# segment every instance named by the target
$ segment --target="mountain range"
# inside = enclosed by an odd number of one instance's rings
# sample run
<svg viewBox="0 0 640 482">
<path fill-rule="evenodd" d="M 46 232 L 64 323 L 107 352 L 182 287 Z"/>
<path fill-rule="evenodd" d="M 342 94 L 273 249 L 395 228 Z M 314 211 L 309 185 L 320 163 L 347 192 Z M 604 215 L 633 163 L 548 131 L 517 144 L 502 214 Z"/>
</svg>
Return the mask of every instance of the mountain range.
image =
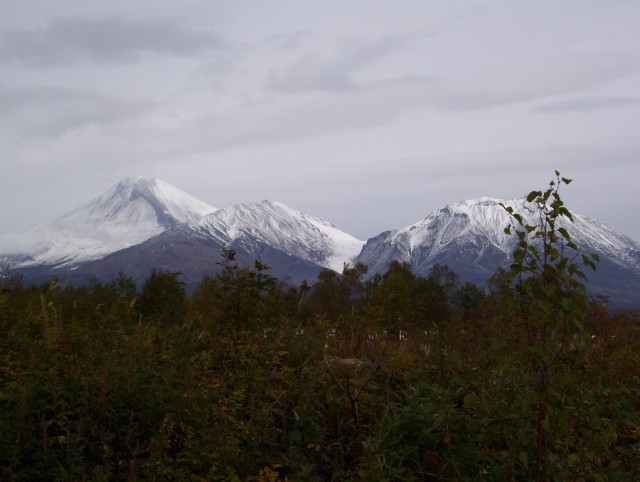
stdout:
<svg viewBox="0 0 640 482">
<path fill-rule="evenodd" d="M 449 205 L 403 229 L 384 232 L 366 241 L 359 240 L 323 220 L 300 212 L 279 202 L 263 201 L 258 203 L 238 204 L 222 209 L 215 208 L 160 180 L 139 177 L 123 179 L 99 196 L 51 223 L 26 234 L 24 248 L 16 253 L 0 254 L 0 263 L 34 281 L 44 281 L 54 275 L 76 284 L 93 279 L 101 281 L 112 279 L 121 271 L 141 283 L 153 267 L 182 272 L 182 278 L 191 289 L 207 274 L 214 274 L 223 247 L 234 249 L 238 263 L 250 267 L 257 258 L 270 267 L 270 274 L 289 284 L 297 284 L 304 280 L 312 284 L 322 269 L 341 271 L 344 263 L 364 262 L 369 268 L 368 276 L 385 272 L 392 261 L 406 262 L 414 273 L 425 276 L 434 264 L 446 264 L 459 275 L 461 280 L 482 284 L 500 267 L 509 266 L 516 239 L 503 231 L 511 219 L 501 204 L 510 206 L 530 223 L 535 223 L 533 206 L 522 199 L 503 201 L 487 197 Z M 640 244 L 594 219 L 574 213 L 574 222 L 567 227 L 577 245 L 586 253 L 597 253 L 600 259 L 596 273 L 589 273 L 588 287 L 592 293 L 609 295 L 613 301 L 625 306 L 640 306 Z"/>
</svg>

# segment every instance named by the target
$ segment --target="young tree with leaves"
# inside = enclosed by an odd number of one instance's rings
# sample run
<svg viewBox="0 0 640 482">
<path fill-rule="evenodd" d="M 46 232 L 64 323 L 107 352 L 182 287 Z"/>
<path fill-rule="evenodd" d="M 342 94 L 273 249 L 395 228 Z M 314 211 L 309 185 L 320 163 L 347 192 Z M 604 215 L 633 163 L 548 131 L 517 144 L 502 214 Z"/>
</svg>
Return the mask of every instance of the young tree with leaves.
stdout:
<svg viewBox="0 0 640 482">
<path fill-rule="evenodd" d="M 530 224 L 510 206 L 503 206 L 511 217 L 512 223 L 505 228 L 505 234 L 515 233 L 518 239 L 510 271 L 512 294 L 510 307 L 525 331 L 529 365 L 538 377 L 536 472 L 536 481 L 547 480 L 549 476 L 549 453 L 548 442 L 550 427 L 548 414 L 550 385 L 554 368 L 559 358 L 576 339 L 575 335 L 582 331 L 582 321 L 586 313 L 587 303 L 584 267 L 595 269 L 596 254 L 586 255 L 581 253 L 565 226 L 566 221 L 573 221 L 573 217 L 562 201 L 559 191 L 562 185 L 568 185 L 572 180 L 561 176 L 559 171 L 555 171 L 555 179 L 551 180 L 546 191 L 531 191 L 526 199 L 535 210 L 537 220 Z"/>
</svg>

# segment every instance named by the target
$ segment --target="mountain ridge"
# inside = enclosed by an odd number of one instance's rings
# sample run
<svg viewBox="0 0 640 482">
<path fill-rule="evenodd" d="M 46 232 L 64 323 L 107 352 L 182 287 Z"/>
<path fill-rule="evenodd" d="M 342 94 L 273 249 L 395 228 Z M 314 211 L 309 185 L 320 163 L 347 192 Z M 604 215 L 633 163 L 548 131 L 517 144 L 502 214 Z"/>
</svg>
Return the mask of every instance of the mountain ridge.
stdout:
<svg viewBox="0 0 640 482">
<path fill-rule="evenodd" d="M 502 203 L 522 214 L 527 223 L 536 224 L 534 206 L 521 199 L 503 201 L 492 197 L 483 197 L 450 204 L 401 229 L 385 231 L 363 242 L 321 219 L 305 214 L 277 201 L 234 204 L 222 209 L 215 208 L 160 180 L 140 177 L 125 178 L 92 200 L 31 233 L 44 238 L 38 250 L 17 256 L 0 256 L 0 261 L 15 268 L 45 267 L 43 274 L 76 277 L 84 280 L 92 276 L 101 279 L 116 276 L 118 267 L 133 270 L 142 278 L 154 266 L 183 273 L 195 285 L 203 275 L 215 272 L 215 261 L 223 246 L 235 250 L 243 264 L 250 265 L 255 258 L 272 265 L 273 272 L 293 283 L 314 279 L 323 268 L 341 272 L 344 263 L 362 262 L 369 267 L 369 276 L 385 272 L 392 261 L 406 262 L 414 273 L 425 276 L 434 264 L 446 264 L 460 275 L 461 280 L 482 284 L 500 267 L 507 267 L 517 239 L 503 232 L 511 220 Z M 603 260 L 591 283 L 596 288 L 635 300 L 640 289 L 640 244 L 594 219 L 574 213 L 574 222 L 566 225 L 574 240 L 584 251 L 597 253 Z"/>
<path fill-rule="evenodd" d="M 183 223 L 194 222 L 205 214 L 218 209 L 203 202 L 159 179 L 139 177 L 129 177 L 120 181 L 79 207 L 61 216 L 52 222 L 27 233 L 28 238 L 37 240 L 31 252 L 21 253 L 19 266 L 26 266 L 36 264 L 71 267 L 75 264 L 97 259 L 116 251 L 138 244 L 166 230 Z"/>
<path fill-rule="evenodd" d="M 344 262 L 348 262 L 358 254 L 364 243 L 323 220 L 300 212 L 280 202 L 264 200 L 258 203 L 244 203 L 233 205 L 203 217 L 197 225 L 199 229 L 214 234 L 226 233 L 230 242 L 243 236 L 256 238 L 262 242 L 328 268 L 341 271 Z"/>
<path fill-rule="evenodd" d="M 504 229 L 512 220 L 503 205 L 522 215 L 525 224 L 538 225 L 536 206 L 522 198 L 504 201 L 488 197 L 451 204 L 400 230 L 388 231 L 369 239 L 354 261 L 366 264 L 372 273 L 384 272 L 393 260 L 407 263 L 414 274 L 425 276 L 434 264 L 446 264 L 464 280 L 479 284 L 485 284 L 498 267 L 508 268 L 511 262 L 511 254 L 517 245 L 517 237 L 504 233 Z M 640 305 L 640 244 L 596 220 L 573 212 L 573 222 L 560 219 L 558 227 L 565 227 L 583 252 L 598 254 L 601 260 L 596 271 L 589 274 L 588 285 L 593 293 L 602 292 L 619 299 L 629 299 Z"/>
</svg>

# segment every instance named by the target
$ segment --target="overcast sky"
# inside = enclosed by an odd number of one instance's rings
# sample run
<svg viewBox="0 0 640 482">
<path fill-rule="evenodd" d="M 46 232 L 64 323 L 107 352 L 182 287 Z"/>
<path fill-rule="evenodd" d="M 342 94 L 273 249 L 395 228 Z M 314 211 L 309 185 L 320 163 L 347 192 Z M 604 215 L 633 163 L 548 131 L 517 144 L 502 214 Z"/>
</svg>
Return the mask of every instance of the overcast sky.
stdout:
<svg viewBox="0 0 640 482">
<path fill-rule="evenodd" d="M 547 2 L 390 0 L 224 1 L 46 1 L 2 0 L 0 8 L 0 233 L 23 232 L 47 223 L 101 193 L 120 178 L 131 176 L 157 177 L 217 207 L 270 199 L 322 218 L 361 239 L 409 225 L 447 204 L 484 196 L 512 199 L 545 187 L 555 168 L 575 180 L 562 195 L 570 209 L 596 218 L 640 241 L 640 2 L 608 0 L 552 1 Z"/>
</svg>

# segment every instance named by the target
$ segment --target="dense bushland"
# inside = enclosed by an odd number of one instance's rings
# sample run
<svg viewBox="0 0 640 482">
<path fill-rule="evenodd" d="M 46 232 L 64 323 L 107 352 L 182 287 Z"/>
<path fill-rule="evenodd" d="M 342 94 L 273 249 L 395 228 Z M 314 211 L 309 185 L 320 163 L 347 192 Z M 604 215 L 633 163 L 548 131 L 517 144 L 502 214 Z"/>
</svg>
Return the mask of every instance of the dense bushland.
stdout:
<svg viewBox="0 0 640 482">
<path fill-rule="evenodd" d="M 203 279 L 196 292 L 187 296 L 178 274 L 154 270 L 139 291 L 124 273 L 115 282 L 72 288 L 53 280 L 45 286 L 29 286 L 18 277 L 5 277 L 0 294 L 0 477 L 6 480 L 320 480 L 640 480 L 640 320 L 637 312 L 609 313 L 604 299 L 588 300 L 582 282 L 596 260 L 577 251 L 568 232 L 557 224 L 559 217 L 570 217 L 557 190 L 569 181 L 558 175 L 548 190 L 531 192 L 529 199 L 540 207 L 540 224 L 528 227 L 516 215 L 511 229 L 520 240 L 511 270 L 498 272 L 486 288 L 461 283 L 446 266 L 435 266 L 426 278 L 414 276 L 405 264 L 393 263 L 386 273 L 364 281 L 366 266 L 346 266 L 342 274 L 324 270 L 312 286 L 286 287 L 268 275 L 268 268 L 259 262 L 250 270 L 236 265 L 233 251 L 222 252 L 219 276 Z"/>
</svg>

